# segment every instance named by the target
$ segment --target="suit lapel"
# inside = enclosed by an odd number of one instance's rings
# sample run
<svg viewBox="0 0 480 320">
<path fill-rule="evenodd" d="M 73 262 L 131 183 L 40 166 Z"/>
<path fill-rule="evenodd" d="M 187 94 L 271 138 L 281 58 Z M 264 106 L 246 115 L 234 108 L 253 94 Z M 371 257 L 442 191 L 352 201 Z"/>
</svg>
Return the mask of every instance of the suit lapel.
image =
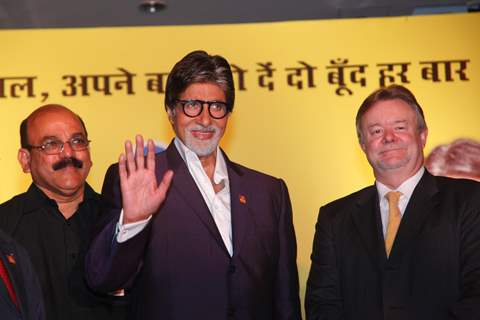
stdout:
<svg viewBox="0 0 480 320">
<path fill-rule="evenodd" d="M 383 244 L 383 237 L 381 237 L 381 225 L 377 192 L 375 187 L 372 186 L 363 191 L 356 203 L 352 216 L 353 221 L 360 235 L 360 237 L 372 260 L 374 265 L 378 266 L 382 265 L 385 259 L 385 252 Z"/>
<path fill-rule="evenodd" d="M 173 142 L 172 142 L 166 150 L 169 168 L 174 171 L 173 179 L 171 184 L 171 188 L 180 195 L 185 202 L 192 210 L 206 227 L 214 238 L 228 255 L 228 252 L 222 239 L 219 231 L 206 203 L 205 202 L 202 195 L 188 169 L 184 161 L 178 152 Z M 158 182 L 163 177 L 157 176 Z M 156 175 L 159 175 L 158 170 Z"/>
<path fill-rule="evenodd" d="M 432 209 L 438 204 L 439 198 L 434 196 L 439 192 L 435 181 L 435 178 L 426 171 L 417 185 L 407 206 L 397 233 L 389 260 L 390 261 L 394 262 L 398 259 L 400 259 L 404 252 L 412 248 L 411 242 L 415 240 L 417 236 L 421 231 L 427 218 L 433 210 Z"/>
<path fill-rule="evenodd" d="M 19 276 L 16 264 L 16 257 L 8 244 L 1 247 L 0 250 L 1 259 L 4 265 L 16 296 L 19 306 L 19 310 L 10 298 L 5 284 L 0 278 L 0 293 L 2 297 L 7 303 L 11 308 L 17 312 L 22 311 L 23 315 L 23 302 L 21 299 L 23 295 L 23 287 L 21 287 L 22 282 Z M 12 257 L 7 260 L 7 256 Z"/>
<path fill-rule="evenodd" d="M 2 280 L 0 278 L 0 302 L 1 300 L 5 301 L 5 305 L 7 305 L 11 308 L 13 309 L 16 308 L 9 296 L 6 286 Z"/>
<path fill-rule="evenodd" d="M 233 255 L 238 256 L 241 250 L 241 246 L 243 242 L 247 230 L 249 211 L 249 205 L 248 200 L 250 199 L 248 191 L 243 184 L 242 173 L 239 167 L 231 162 L 223 152 L 226 161 L 229 179 L 230 189 L 231 212 L 233 245 Z"/>
</svg>

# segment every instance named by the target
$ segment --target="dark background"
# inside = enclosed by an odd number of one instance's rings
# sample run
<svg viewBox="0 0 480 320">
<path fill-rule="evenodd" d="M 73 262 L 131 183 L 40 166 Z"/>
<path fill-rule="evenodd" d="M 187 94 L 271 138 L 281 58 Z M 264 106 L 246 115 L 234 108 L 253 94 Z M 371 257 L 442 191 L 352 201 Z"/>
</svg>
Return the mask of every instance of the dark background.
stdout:
<svg viewBox="0 0 480 320">
<path fill-rule="evenodd" d="M 261 22 L 295 20 L 393 16 L 455 12 L 465 12 L 471 10 L 477 10 L 480 6 L 480 0 L 461 1 L 457 0 L 402 0 L 398 1 L 386 0 L 152 0 L 156 1 L 166 1 L 167 5 L 165 9 L 154 14 L 142 12 L 139 7 L 143 0 L 0 0 L 0 28 L 6 29 L 15 28 L 55 28 L 78 27 L 120 26 L 175 25 L 232 23 Z"/>
</svg>

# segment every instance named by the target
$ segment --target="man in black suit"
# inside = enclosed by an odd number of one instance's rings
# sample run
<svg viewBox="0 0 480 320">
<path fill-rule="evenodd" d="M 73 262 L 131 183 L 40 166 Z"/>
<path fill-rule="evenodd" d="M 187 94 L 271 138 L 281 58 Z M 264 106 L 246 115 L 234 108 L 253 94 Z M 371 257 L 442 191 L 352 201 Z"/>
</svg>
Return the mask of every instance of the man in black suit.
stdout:
<svg viewBox="0 0 480 320">
<path fill-rule="evenodd" d="M 3 320 L 16 320 L 20 319 L 27 320 L 41 320 L 45 319 L 44 309 L 41 289 L 35 272 L 26 251 L 4 232 L 0 230 L 0 318 Z"/>
<path fill-rule="evenodd" d="M 196 319 L 221 320 L 229 319 L 250 320 L 300 320 L 295 238 L 290 201 L 285 183 L 281 180 L 231 162 L 218 145 L 233 109 L 234 97 L 233 77 L 228 63 L 222 56 L 212 56 L 202 51 L 195 51 L 187 55 L 175 65 L 167 80 L 165 106 L 176 136 L 165 152 L 154 156 L 153 143 L 149 141 L 147 159 L 143 155 L 143 138 L 137 136 L 135 156 L 131 142 L 126 142 L 126 154 L 120 157 L 119 164 L 110 168 L 106 176 L 102 193 L 109 215 L 105 225 L 101 226 L 88 254 L 86 263 L 89 283 L 96 290 L 108 292 L 117 287 L 125 287 L 132 298 L 131 319 L 191 320 Z"/>
<path fill-rule="evenodd" d="M 375 184 L 324 206 L 320 210 L 313 245 L 312 264 L 308 280 L 305 300 L 307 319 L 378 320 L 382 319 L 415 320 L 480 319 L 480 184 L 474 181 L 431 176 L 424 168 L 423 151 L 427 137 L 427 128 L 422 110 L 412 93 L 402 86 L 393 85 L 373 92 L 362 104 L 357 114 L 356 123 L 360 145 L 373 169 L 376 180 Z"/>
</svg>

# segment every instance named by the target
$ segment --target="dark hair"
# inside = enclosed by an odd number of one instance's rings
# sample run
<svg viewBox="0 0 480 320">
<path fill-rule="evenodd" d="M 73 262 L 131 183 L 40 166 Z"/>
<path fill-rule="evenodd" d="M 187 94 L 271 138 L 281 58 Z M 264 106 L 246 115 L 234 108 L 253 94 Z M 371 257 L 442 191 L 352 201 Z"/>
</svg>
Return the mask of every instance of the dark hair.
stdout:
<svg viewBox="0 0 480 320">
<path fill-rule="evenodd" d="M 165 99 L 165 107 L 173 109 L 180 94 L 186 90 L 189 85 L 196 83 L 213 83 L 218 85 L 224 92 L 226 99 L 227 107 L 229 112 L 233 111 L 235 92 L 233 78 L 230 66 L 227 60 L 221 56 L 217 55 L 210 55 L 204 51 L 193 51 L 177 62 L 171 71 L 167 79 Z"/>
<path fill-rule="evenodd" d="M 79 115 L 74 113 L 70 110 L 62 105 L 49 104 L 40 107 L 34 111 L 26 118 L 21 122 L 20 127 L 20 138 L 21 148 L 29 149 L 30 145 L 28 137 L 28 123 L 32 116 L 44 111 L 44 109 L 52 108 L 52 107 L 64 109 L 70 112 L 78 118 L 85 133 L 87 139 L 88 137 L 88 133 L 85 124 L 83 120 Z"/>
<path fill-rule="evenodd" d="M 364 114 L 375 104 L 380 101 L 399 99 L 406 103 L 415 111 L 417 120 L 417 129 L 421 131 L 425 130 L 427 127 L 423 111 L 412 92 L 405 87 L 400 85 L 390 85 L 390 86 L 383 88 L 377 90 L 372 93 L 364 100 L 359 109 L 356 116 L 356 129 L 358 138 L 361 144 L 363 138 L 361 128 L 361 121 Z"/>
</svg>

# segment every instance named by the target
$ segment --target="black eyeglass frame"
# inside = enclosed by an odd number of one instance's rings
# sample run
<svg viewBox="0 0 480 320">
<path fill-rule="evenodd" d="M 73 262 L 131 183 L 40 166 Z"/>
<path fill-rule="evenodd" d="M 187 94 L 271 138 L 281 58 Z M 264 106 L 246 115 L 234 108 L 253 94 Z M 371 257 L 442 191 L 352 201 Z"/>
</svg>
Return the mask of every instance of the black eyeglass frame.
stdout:
<svg viewBox="0 0 480 320">
<path fill-rule="evenodd" d="M 208 112 L 211 117 L 218 120 L 226 117 L 230 111 L 229 109 L 229 105 L 225 102 L 221 101 L 207 101 L 196 99 L 190 99 L 186 100 L 176 99 L 175 101 L 176 103 L 181 105 L 182 106 L 182 110 L 185 115 L 189 117 L 194 118 L 200 115 L 203 111 L 204 105 L 207 104 L 208 106 Z M 185 105 L 189 103 L 200 103 L 201 106 L 198 113 L 195 115 L 188 114 L 185 110 Z M 214 116 L 211 111 L 211 106 L 214 104 L 222 105 L 224 107 L 225 113 L 223 116 L 219 117 Z"/>
</svg>

